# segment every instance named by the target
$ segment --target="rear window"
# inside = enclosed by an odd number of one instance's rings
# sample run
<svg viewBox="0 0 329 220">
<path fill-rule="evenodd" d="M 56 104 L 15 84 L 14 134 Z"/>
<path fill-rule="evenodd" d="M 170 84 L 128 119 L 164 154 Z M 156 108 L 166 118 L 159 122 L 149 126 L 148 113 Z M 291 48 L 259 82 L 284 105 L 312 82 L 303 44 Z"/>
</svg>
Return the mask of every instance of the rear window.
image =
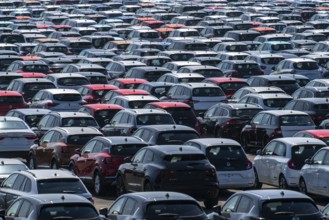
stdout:
<svg viewBox="0 0 329 220">
<path fill-rule="evenodd" d="M 52 193 L 70 193 L 77 194 L 86 193 L 86 190 L 84 186 L 81 181 L 77 178 L 60 178 L 56 179 L 50 179 L 38 180 L 37 183 L 38 192 L 39 194 Z"/>
<path fill-rule="evenodd" d="M 29 84 L 25 84 L 23 88 L 23 91 L 29 92 L 32 91 L 38 91 L 44 89 L 55 88 L 55 86 L 51 83 L 27 83 Z"/>
<path fill-rule="evenodd" d="M 42 72 L 50 70 L 48 69 L 50 68 L 46 65 L 25 65 L 22 69 L 24 70 L 22 71 L 31 72 Z"/>
<path fill-rule="evenodd" d="M 174 154 L 172 155 L 166 155 L 164 158 L 164 160 L 168 162 L 173 163 L 184 161 L 193 161 L 206 160 L 206 156 L 203 154 Z"/>
<path fill-rule="evenodd" d="M 293 49 L 292 45 L 290 44 L 274 44 L 276 45 L 271 45 L 271 49 L 276 51 L 283 50 Z"/>
<path fill-rule="evenodd" d="M 79 94 L 57 94 L 53 96 L 54 100 L 61 101 L 78 101 L 82 100 L 81 95 Z"/>
<path fill-rule="evenodd" d="M 207 78 L 212 77 L 219 77 L 223 76 L 223 73 L 219 70 L 209 70 L 205 69 L 203 70 L 199 70 L 195 71 L 195 72 L 200 74 Z"/>
<path fill-rule="evenodd" d="M 140 38 L 159 38 L 159 37 L 158 33 L 152 32 L 145 32 L 147 33 L 142 33 L 140 34 Z"/>
<path fill-rule="evenodd" d="M 291 99 L 280 99 L 276 98 L 278 99 L 265 99 L 264 101 L 264 105 L 268 107 L 281 108 L 285 106 Z"/>
<path fill-rule="evenodd" d="M 86 77 L 90 83 L 91 84 L 107 84 L 108 82 L 107 78 L 106 77 L 94 76 L 86 76 Z"/>
<path fill-rule="evenodd" d="M 317 92 L 315 93 L 315 97 L 324 98 L 325 98 L 329 97 L 329 91 L 320 91 L 322 92 Z"/>
<path fill-rule="evenodd" d="M 76 86 L 89 84 L 88 80 L 84 78 L 81 78 L 74 77 L 70 78 L 64 78 L 58 79 L 58 85 L 65 86 Z"/>
<path fill-rule="evenodd" d="M 187 44 L 185 47 L 185 49 L 190 51 L 193 50 L 191 51 L 196 50 L 207 50 L 209 49 L 207 45 L 205 44 Z M 196 35 L 192 35 L 195 36 L 199 36 L 198 34 Z"/>
<path fill-rule="evenodd" d="M 196 132 L 190 131 L 178 131 L 174 132 L 168 131 L 170 132 L 164 132 L 160 133 L 158 137 L 157 144 L 163 144 L 161 145 L 170 144 L 182 144 L 189 140 L 199 138 L 199 137 Z"/>
<path fill-rule="evenodd" d="M 206 155 L 210 162 L 215 166 L 217 170 L 243 170 L 247 168 L 247 165 L 248 161 L 246 156 L 240 146 L 213 146 L 206 148 Z"/>
<path fill-rule="evenodd" d="M 27 124 L 31 127 L 35 127 L 41 119 L 44 116 L 42 115 L 29 115 L 25 116 L 25 119 L 24 119 Z"/>
<path fill-rule="evenodd" d="M 171 114 L 177 124 L 186 125 L 192 127 L 194 127 L 196 122 L 196 117 L 191 108 L 166 108 L 165 110 Z"/>
<path fill-rule="evenodd" d="M 80 117 L 73 117 L 71 118 L 63 118 L 62 121 L 62 126 L 65 127 L 88 127 L 86 126 L 98 127 L 98 125 L 94 118 L 86 117 L 88 118 Z"/>
<path fill-rule="evenodd" d="M 124 145 L 114 145 L 110 148 L 109 153 L 112 155 L 129 156 L 130 156 L 134 155 L 137 151 L 146 146 L 146 144 L 126 144 Z"/>
<path fill-rule="evenodd" d="M 238 117 L 242 119 L 244 118 L 249 119 L 253 118 L 258 112 L 263 111 L 260 109 L 235 109 L 237 110 L 232 110 L 231 112 L 231 116 L 234 117 Z"/>
<path fill-rule="evenodd" d="M 21 164 L 6 164 L 4 165 L 0 165 L 0 174 L 10 174 L 16 171 L 20 170 L 22 171 L 27 170 L 27 167 L 25 165 Z"/>
<path fill-rule="evenodd" d="M 280 122 L 281 126 L 297 126 L 295 125 L 303 126 L 307 126 L 314 125 L 314 123 L 311 118 L 307 115 L 287 115 L 283 116 L 280 116 Z"/>
<path fill-rule="evenodd" d="M 47 47 L 46 50 L 48 52 L 58 52 L 67 53 L 68 51 L 69 50 L 65 47 Z"/>
<path fill-rule="evenodd" d="M 219 85 L 225 93 L 226 92 L 237 91 L 239 89 L 245 86 L 248 86 L 248 84 L 244 82 L 229 82 L 227 83 L 222 83 Z"/>
<path fill-rule="evenodd" d="M 297 62 L 299 63 L 294 63 L 293 65 L 295 69 L 306 70 L 317 70 L 319 68 L 316 62 Z"/>
<path fill-rule="evenodd" d="M 285 199 L 286 200 L 275 201 L 271 200 L 263 203 L 261 212 L 261 216 L 264 218 L 273 219 L 291 220 L 293 215 L 309 215 L 314 213 L 318 213 L 319 211 L 317 208 L 311 201 L 303 199 L 295 199 L 291 200 Z"/>
<path fill-rule="evenodd" d="M 227 49 L 228 52 L 237 52 L 248 51 L 248 49 L 247 45 L 230 45 L 232 46 L 228 46 Z"/>
<path fill-rule="evenodd" d="M 315 105 L 314 106 L 314 110 L 318 113 L 327 114 L 329 110 L 329 104 L 317 104 Z"/>
<path fill-rule="evenodd" d="M 147 104 L 150 102 L 152 102 L 151 100 L 149 101 L 130 101 L 129 104 L 129 108 L 136 109 L 142 108 Z"/>
<path fill-rule="evenodd" d="M 18 121 L 1 121 L 0 124 L 0 130 L 4 130 L 21 129 L 28 129 L 28 128 L 25 124 L 24 122 Z"/>
<path fill-rule="evenodd" d="M 191 202 L 179 201 L 168 201 L 164 202 L 155 202 L 148 205 L 146 209 L 146 219 L 155 219 L 160 220 L 173 219 L 177 219 L 178 215 L 180 218 L 187 219 L 197 219 L 198 216 L 204 216 L 204 213 L 202 209 L 196 204 Z M 172 218 L 168 217 L 172 215 Z"/>
<path fill-rule="evenodd" d="M 222 96 L 224 95 L 221 89 L 219 88 L 210 88 L 205 87 L 203 88 L 194 88 L 192 94 L 193 92 L 193 96 L 202 97 L 209 97 Z"/>
<path fill-rule="evenodd" d="M 240 64 L 236 65 L 236 69 L 239 70 L 250 70 L 257 69 L 258 71 L 259 67 L 258 64 L 252 64 L 248 63 L 250 64 Z"/>
<path fill-rule="evenodd" d="M 267 57 L 269 58 L 263 58 L 261 59 L 261 63 L 269 65 L 275 65 L 277 64 L 285 58 Z"/>
<path fill-rule="evenodd" d="M 185 78 L 179 78 L 179 82 L 183 83 L 196 82 L 200 82 L 204 79 L 200 77 L 187 77 Z"/>
<path fill-rule="evenodd" d="M 156 87 L 152 89 L 152 93 L 156 95 L 157 96 L 162 96 L 167 95 L 165 94 L 169 91 L 170 87 L 171 86 L 166 86 L 160 87 L 161 86 L 157 87 Z"/>
<path fill-rule="evenodd" d="M 292 150 L 292 158 L 293 164 L 297 169 L 301 169 L 304 164 L 305 164 L 305 160 L 311 157 L 320 149 L 324 147 L 324 145 L 296 145 L 298 146 L 293 146 L 291 152 Z"/>
<path fill-rule="evenodd" d="M 92 206 L 93 205 L 80 204 L 76 204 L 72 203 L 70 204 L 56 204 L 46 205 L 41 208 L 38 220 L 53 219 L 61 218 L 70 219 L 78 219 L 82 220 L 87 219 L 99 219 L 98 214 Z"/>
<path fill-rule="evenodd" d="M 23 77 L 17 76 L 0 76 L 0 84 L 8 84 L 14 79 L 21 78 Z"/>
<path fill-rule="evenodd" d="M 97 136 L 98 136 L 100 135 L 90 134 L 80 134 L 78 135 L 72 135 L 68 136 L 67 140 L 67 144 L 72 145 L 83 145 L 89 141 L 91 139 Z"/>
<path fill-rule="evenodd" d="M 150 114 L 148 115 L 144 114 L 146 115 L 141 115 L 137 116 L 136 121 L 137 121 L 137 125 L 153 125 L 170 124 L 175 124 L 175 123 L 173 119 L 170 115 L 166 114 Z"/>
<path fill-rule="evenodd" d="M 110 110 L 100 110 L 95 112 L 94 115 L 94 116 L 96 120 L 99 124 L 102 127 L 110 121 L 117 112 L 121 110 L 122 109 L 114 109 Z"/>
<path fill-rule="evenodd" d="M 270 81 L 269 84 L 271 86 L 277 86 L 279 87 L 284 86 L 291 85 L 295 86 L 297 83 L 296 81 L 292 80 L 281 80 L 277 81 Z"/>
<path fill-rule="evenodd" d="M 19 96 L 0 96 L 0 104 L 18 104 L 23 103 L 23 97 Z"/>
<path fill-rule="evenodd" d="M 168 72 L 164 72 L 158 71 L 156 72 L 146 72 L 142 78 L 148 80 L 150 82 L 155 81 L 161 76 L 166 73 Z"/>
</svg>

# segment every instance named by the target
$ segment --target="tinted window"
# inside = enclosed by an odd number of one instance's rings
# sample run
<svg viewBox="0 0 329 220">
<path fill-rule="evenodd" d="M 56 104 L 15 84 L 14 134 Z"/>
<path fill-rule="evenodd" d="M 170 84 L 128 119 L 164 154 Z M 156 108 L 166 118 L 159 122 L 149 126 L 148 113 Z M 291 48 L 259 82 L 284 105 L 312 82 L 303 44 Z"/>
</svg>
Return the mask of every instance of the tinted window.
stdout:
<svg viewBox="0 0 329 220">
<path fill-rule="evenodd" d="M 292 149 L 292 158 L 293 164 L 296 168 L 297 169 L 301 169 L 306 159 L 312 157 L 317 151 L 323 147 L 325 147 L 322 145 L 300 145 L 296 146 L 293 146 Z"/>
<path fill-rule="evenodd" d="M 23 103 L 23 97 L 19 96 L 0 96 L 0 104 L 8 104 Z"/>
<path fill-rule="evenodd" d="M 160 133 L 158 137 L 157 144 L 182 144 L 189 140 L 197 138 L 199 138 L 197 134 L 195 132 L 187 131 L 178 131 L 174 132 L 170 131 L 168 132 L 164 132 Z"/>
<path fill-rule="evenodd" d="M 50 68 L 46 65 L 27 65 L 23 67 L 23 71 L 30 72 L 42 72 L 50 70 L 48 69 Z"/>
<path fill-rule="evenodd" d="M 265 106 L 272 107 L 283 107 L 292 99 L 266 99 L 263 101 Z"/>
<path fill-rule="evenodd" d="M 192 161 L 205 160 L 206 158 L 207 157 L 203 154 L 185 154 L 187 155 L 181 154 L 176 154 L 178 155 L 173 154 L 171 155 L 166 155 L 164 158 L 165 161 L 172 163 L 174 163 L 182 161 Z"/>
<path fill-rule="evenodd" d="M 188 108 L 166 108 L 165 110 L 171 114 L 177 124 L 188 125 L 186 126 L 194 127 L 196 122 L 196 117 L 194 114 L 192 109 Z"/>
<path fill-rule="evenodd" d="M 89 84 L 88 80 L 84 78 L 78 78 L 74 77 L 76 78 L 63 78 L 58 80 L 58 85 L 65 86 L 73 86 Z"/>
<path fill-rule="evenodd" d="M 142 108 L 148 103 L 152 101 L 143 101 L 137 100 L 139 101 L 130 101 L 129 104 L 129 108 L 138 109 L 138 108 Z"/>
<path fill-rule="evenodd" d="M 82 145 L 86 144 L 89 140 L 96 136 L 97 136 L 99 135 L 87 134 L 83 135 L 79 134 L 80 135 L 72 135 L 67 138 L 67 144 L 76 145 Z"/>
<path fill-rule="evenodd" d="M 280 124 L 283 126 L 297 126 L 295 125 L 303 126 L 307 126 L 314 125 L 313 121 L 311 119 L 308 115 L 285 115 L 280 117 Z"/>
<path fill-rule="evenodd" d="M 81 95 L 79 94 L 57 94 L 53 96 L 54 99 L 58 101 L 80 101 L 81 99 Z"/>
<path fill-rule="evenodd" d="M 0 130 L 4 130 L 19 129 L 25 129 L 29 128 L 24 124 L 26 123 L 19 121 L 1 121 L 0 124 Z"/>
<path fill-rule="evenodd" d="M 41 208 L 40 213 L 38 220 L 52 219 L 56 219 L 56 217 L 60 217 L 64 218 L 63 216 L 65 216 L 65 218 L 73 219 L 82 219 L 80 220 L 87 219 L 97 219 L 98 215 L 94 208 L 90 205 L 80 204 L 53 204 L 49 205 L 46 205 Z"/>
<path fill-rule="evenodd" d="M 171 116 L 170 115 L 162 114 L 156 115 L 158 114 L 151 114 L 147 115 L 141 115 L 137 116 L 136 122 L 137 120 L 137 125 L 150 125 L 167 124 L 174 124 L 174 122 Z"/>
<path fill-rule="evenodd" d="M 250 119 L 259 112 L 262 110 L 260 109 L 236 109 L 231 111 L 231 116 L 233 117 L 237 117 L 246 118 Z"/>
<path fill-rule="evenodd" d="M 73 117 L 71 118 L 63 118 L 62 121 L 62 126 L 65 127 L 85 127 L 89 126 L 98 127 L 98 126 L 94 118 L 86 117 L 88 118 L 77 117 Z"/>
<path fill-rule="evenodd" d="M 123 145 L 115 145 L 110 148 L 109 153 L 112 155 L 129 156 L 134 155 L 137 151 L 146 146 L 145 144 L 127 144 Z"/>
<path fill-rule="evenodd" d="M 23 88 L 24 91 L 29 91 L 27 92 L 34 91 L 38 91 L 42 89 L 55 88 L 55 86 L 51 83 L 28 83 L 30 84 L 25 84 Z"/>
<path fill-rule="evenodd" d="M 261 62 L 268 65 L 274 65 L 278 64 L 282 59 L 283 61 L 283 58 L 269 57 L 267 58 L 263 58 L 262 57 Z"/>
<path fill-rule="evenodd" d="M 319 68 L 316 62 L 297 62 L 299 63 L 294 63 L 293 65 L 295 69 L 308 70 L 315 70 Z"/>
<path fill-rule="evenodd" d="M 38 180 L 37 183 L 38 192 L 39 194 L 52 193 L 73 193 L 77 194 L 86 193 L 84 186 L 79 179 L 73 178 L 75 179 L 64 178 L 62 179 L 50 179 Z"/>
<path fill-rule="evenodd" d="M 219 96 L 223 96 L 223 93 L 221 89 L 219 88 L 210 88 L 204 87 L 206 88 L 197 88 L 193 89 L 193 96 L 202 97 L 210 97 Z"/>
</svg>

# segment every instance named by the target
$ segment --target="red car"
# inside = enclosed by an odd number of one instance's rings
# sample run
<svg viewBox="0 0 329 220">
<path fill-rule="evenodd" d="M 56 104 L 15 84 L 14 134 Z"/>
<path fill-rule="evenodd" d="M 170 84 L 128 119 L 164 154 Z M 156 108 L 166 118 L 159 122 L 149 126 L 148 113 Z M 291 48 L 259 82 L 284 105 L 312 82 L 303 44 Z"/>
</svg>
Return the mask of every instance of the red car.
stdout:
<svg viewBox="0 0 329 220">
<path fill-rule="evenodd" d="M 23 78 L 45 78 L 46 75 L 42 73 L 37 73 L 31 72 L 27 73 L 29 72 L 25 72 L 23 73 L 19 73 L 21 74 Z"/>
<path fill-rule="evenodd" d="M 155 109 L 163 109 L 170 113 L 174 119 L 176 124 L 178 124 L 188 126 L 194 129 L 200 134 L 201 134 L 201 124 L 199 120 L 196 116 L 193 110 L 190 105 L 180 102 L 154 102 L 146 104 L 144 108 Z"/>
<path fill-rule="evenodd" d="M 102 127 L 103 127 L 111 121 L 111 120 L 116 113 L 124 108 L 118 105 L 112 104 L 86 104 L 79 109 L 79 112 L 84 112 L 88 113 L 93 116 L 101 128 Z"/>
<path fill-rule="evenodd" d="M 121 89 L 135 89 L 139 86 L 138 85 L 147 83 L 148 81 L 143 79 L 131 78 L 118 78 L 110 81 L 109 84 L 114 85 Z"/>
<path fill-rule="evenodd" d="M 9 110 L 20 108 L 29 108 L 29 106 L 25 101 L 23 97 L 20 93 L 13 91 L 0 91 L 0 115 L 6 115 Z"/>
<path fill-rule="evenodd" d="M 239 89 L 246 86 L 249 86 L 247 82 L 244 80 L 239 78 L 223 77 L 215 77 L 211 78 L 204 79 L 203 82 L 216 84 L 217 85 L 221 88 L 227 97 L 228 98 L 229 98 Z"/>
<path fill-rule="evenodd" d="M 71 157 L 70 162 L 69 169 L 73 171 L 76 175 L 80 177 L 83 182 L 88 185 L 92 185 L 96 194 L 99 195 L 104 193 L 109 187 L 115 183 L 118 167 L 124 162 L 124 158 L 131 157 L 139 150 L 148 145 L 136 137 L 118 136 L 113 136 L 111 137 L 95 137 L 85 144 L 83 148 L 79 150 Z"/>
<path fill-rule="evenodd" d="M 79 93 L 82 95 L 84 102 L 85 100 L 88 104 L 95 103 L 99 103 L 103 96 L 109 91 L 118 89 L 119 88 L 113 85 L 103 84 L 89 84 L 87 85 L 83 85 L 78 89 Z"/>
<path fill-rule="evenodd" d="M 113 90 L 109 92 L 106 93 L 101 100 L 101 103 L 106 103 L 110 100 L 116 96 L 121 95 L 121 96 L 136 95 L 149 95 L 151 94 L 147 91 L 139 89 L 119 89 L 117 90 Z"/>
<path fill-rule="evenodd" d="M 295 137 L 310 137 L 319 139 L 326 143 L 328 146 L 329 142 L 329 129 L 316 129 L 314 130 L 306 130 L 297 132 L 294 136 Z"/>
</svg>

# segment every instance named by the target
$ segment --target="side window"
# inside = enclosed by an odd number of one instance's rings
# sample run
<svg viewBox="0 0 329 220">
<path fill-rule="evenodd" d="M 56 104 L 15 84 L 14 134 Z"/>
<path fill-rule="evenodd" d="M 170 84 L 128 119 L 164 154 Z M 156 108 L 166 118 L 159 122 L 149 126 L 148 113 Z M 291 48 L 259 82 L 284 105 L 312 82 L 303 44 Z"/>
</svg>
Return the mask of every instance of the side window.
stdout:
<svg viewBox="0 0 329 220">
<path fill-rule="evenodd" d="M 16 190 L 21 190 L 23 186 L 24 182 L 25 184 L 26 177 L 22 175 L 18 175 L 18 176 L 15 181 L 12 188 Z"/>
<path fill-rule="evenodd" d="M 293 109 L 294 105 L 295 105 L 296 101 L 289 101 L 291 102 L 287 103 L 285 107 L 284 108 L 284 109 L 289 110 Z"/>
<path fill-rule="evenodd" d="M 17 214 L 21 205 L 23 201 L 24 200 L 21 200 L 14 202 L 11 206 L 7 211 L 6 215 L 14 218 Z"/>
<path fill-rule="evenodd" d="M 123 114 L 124 113 L 117 113 L 112 119 L 110 123 L 111 124 L 113 124 L 114 125 L 119 123 L 121 118 Z"/>
<path fill-rule="evenodd" d="M 128 198 L 124 206 L 122 211 L 122 215 L 132 215 L 135 211 L 137 207 L 137 203 L 134 199 Z"/>
<path fill-rule="evenodd" d="M 41 144 L 45 142 L 49 143 L 54 132 L 55 131 L 50 131 L 46 133 L 45 133 L 43 137 L 41 138 L 40 143 Z"/>
<path fill-rule="evenodd" d="M 90 153 L 92 152 L 94 147 L 96 143 L 96 140 L 92 140 L 94 141 L 91 141 L 85 145 L 86 146 L 82 149 L 81 154 L 82 155 L 86 153 Z"/>
<path fill-rule="evenodd" d="M 24 201 L 21 206 L 17 216 L 19 217 L 26 218 L 28 217 L 33 210 L 32 205 L 30 202 L 26 201 Z"/>
<path fill-rule="evenodd" d="M 63 136 L 59 133 L 61 132 L 54 131 L 54 132 L 51 138 L 50 142 L 55 142 L 59 141 L 62 137 Z"/>
<path fill-rule="evenodd" d="M 46 127 L 45 126 L 50 116 L 48 115 L 46 116 L 44 116 L 40 121 L 38 124 L 38 126 L 42 127 Z"/>
<path fill-rule="evenodd" d="M 145 156 L 146 151 L 145 149 L 141 149 L 143 150 L 138 151 L 134 157 L 132 161 L 132 163 L 141 163 L 143 160 L 144 154 Z"/>
<path fill-rule="evenodd" d="M 148 163 L 152 162 L 154 157 L 154 153 L 150 150 L 147 150 L 147 151 L 144 157 L 143 162 L 144 163 Z"/>
<path fill-rule="evenodd" d="M 260 124 L 263 125 L 269 125 L 271 120 L 271 115 L 267 114 L 264 114 L 264 118 L 263 116 L 262 120 Z"/>
<path fill-rule="evenodd" d="M 321 164 L 319 165 L 323 164 L 325 153 L 326 155 L 326 151 L 324 150 L 322 150 L 318 152 L 314 155 L 313 159 L 313 163 L 316 164 Z"/>
<path fill-rule="evenodd" d="M 103 147 L 103 143 L 99 141 L 96 141 L 96 143 L 92 151 L 92 153 L 98 153 L 102 151 Z"/>
<path fill-rule="evenodd" d="M 18 174 L 14 174 L 10 176 L 2 183 L 2 187 L 8 188 L 12 188 L 15 181 L 18 176 Z"/>
<path fill-rule="evenodd" d="M 222 210 L 223 212 L 228 213 L 234 212 L 237 206 L 237 204 L 239 200 L 239 196 L 235 196 L 233 197 L 228 201 L 226 203 L 223 207 Z"/>
<path fill-rule="evenodd" d="M 248 213 L 250 209 L 252 206 L 252 200 L 249 198 L 245 196 L 242 196 L 239 202 L 236 212 L 247 213 Z"/>
<path fill-rule="evenodd" d="M 260 124 L 261 121 L 264 115 L 265 114 L 259 114 L 255 116 L 252 120 L 252 124 Z"/>
<path fill-rule="evenodd" d="M 116 215 L 121 214 L 121 211 L 126 200 L 126 198 L 122 198 L 120 199 L 114 203 L 110 209 L 109 208 L 108 215 Z"/>
<path fill-rule="evenodd" d="M 263 150 L 263 154 L 266 155 L 273 155 L 274 153 L 275 148 L 277 143 L 276 141 L 273 141 L 271 142 L 265 146 L 265 148 Z"/>
<path fill-rule="evenodd" d="M 141 137 L 141 139 L 142 139 L 146 142 L 148 142 L 149 141 L 151 137 L 151 133 L 150 130 L 146 129 L 144 129 L 144 131 Z"/>
<path fill-rule="evenodd" d="M 277 143 L 276 147 L 274 151 L 274 155 L 279 156 L 280 156 L 284 157 L 286 154 L 286 149 L 285 145 L 281 143 Z"/>
<path fill-rule="evenodd" d="M 54 116 L 50 116 L 48 119 L 47 123 L 46 123 L 45 127 L 53 127 L 53 125 L 55 118 Z"/>
<path fill-rule="evenodd" d="M 129 115 L 128 113 L 123 113 L 119 123 L 122 124 L 127 124 L 128 123 Z"/>
</svg>

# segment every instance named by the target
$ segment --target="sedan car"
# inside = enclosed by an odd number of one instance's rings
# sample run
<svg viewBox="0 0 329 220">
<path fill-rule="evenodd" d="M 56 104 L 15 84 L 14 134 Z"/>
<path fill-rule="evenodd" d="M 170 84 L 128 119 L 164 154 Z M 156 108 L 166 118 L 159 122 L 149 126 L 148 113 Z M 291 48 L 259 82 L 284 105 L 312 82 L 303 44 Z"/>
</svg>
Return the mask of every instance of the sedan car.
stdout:
<svg viewBox="0 0 329 220">
<path fill-rule="evenodd" d="M 288 137 L 284 138 L 278 138 L 271 141 L 261 150 L 257 150 L 257 155 L 254 159 L 254 167 L 256 178 L 256 187 L 261 189 L 262 183 L 277 186 L 282 189 L 286 189 L 290 187 L 298 187 L 299 182 L 300 172 L 304 164 L 306 159 L 313 156 L 318 150 L 326 146 L 326 144 L 322 141 L 314 138 L 300 137 Z"/>
<path fill-rule="evenodd" d="M 264 189 L 260 190 L 253 190 L 236 192 L 223 204 L 221 211 L 222 219 L 239 220 L 262 219 L 289 220 L 308 220 L 312 219 L 321 220 L 325 219 L 313 200 L 308 196 L 298 192 L 289 190 L 269 189 Z"/>
<path fill-rule="evenodd" d="M 198 148 L 202 150 L 206 155 L 211 164 L 215 166 L 220 189 L 243 189 L 250 188 L 254 187 L 255 181 L 255 177 L 253 169 L 253 164 L 248 158 L 241 145 L 237 142 L 233 140 L 224 138 L 200 138 L 187 141 L 185 145 L 193 146 Z"/>
<path fill-rule="evenodd" d="M 177 217 L 182 220 L 205 220 L 209 219 L 197 201 L 193 198 L 185 194 L 176 192 L 158 191 L 160 192 L 138 192 L 126 194 L 122 195 L 116 199 L 112 205 L 108 208 L 101 208 L 100 213 L 106 217 L 111 220 L 132 219 L 143 219 L 147 220 L 162 219 L 177 219 Z"/>
<path fill-rule="evenodd" d="M 204 201 L 206 208 L 211 208 L 218 203 L 218 196 L 219 190 L 217 177 L 215 168 L 210 163 L 205 154 L 200 150 L 194 147 L 178 145 L 166 145 L 162 146 L 154 146 L 144 147 L 135 154 L 131 161 L 131 162 L 120 165 L 117 176 L 117 193 L 120 195 L 127 192 L 138 191 L 157 191 L 166 190 L 179 192 L 188 194 L 200 200 Z"/>
<path fill-rule="evenodd" d="M 22 196 L 15 200 L 2 217 L 5 217 L 6 219 L 19 220 L 44 219 L 70 219 L 91 220 L 89 219 L 98 220 L 104 219 L 99 215 L 97 211 L 91 202 L 86 199 L 82 198 L 81 196 L 64 193 L 60 193 L 56 194 L 29 195 Z M 0 217 L 1 219 L 1 212 Z"/>
<path fill-rule="evenodd" d="M 299 190 L 304 193 L 308 193 L 323 196 L 329 197 L 328 186 L 329 188 L 329 181 L 328 177 L 329 171 L 329 147 L 324 147 L 319 150 L 310 158 L 306 159 L 305 164 L 302 168 L 300 172 L 299 185 Z"/>
<path fill-rule="evenodd" d="M 69 169 L 82 179 L 87 185 L 92 185 L 94 190 L 97 195 L 103 194 L 110 186 L 115 184 L 117 169 L 123 162 L 125 157 L 131 157 L 141 148 L 148 145 L 135 137 L 124 137 L 120 136 L 118 137 L 112 136 L 110 137 L 95 137 L 85 144 L 81 150 L 77 149 L 75 154 L 70 159 Z"/>
</svg>

